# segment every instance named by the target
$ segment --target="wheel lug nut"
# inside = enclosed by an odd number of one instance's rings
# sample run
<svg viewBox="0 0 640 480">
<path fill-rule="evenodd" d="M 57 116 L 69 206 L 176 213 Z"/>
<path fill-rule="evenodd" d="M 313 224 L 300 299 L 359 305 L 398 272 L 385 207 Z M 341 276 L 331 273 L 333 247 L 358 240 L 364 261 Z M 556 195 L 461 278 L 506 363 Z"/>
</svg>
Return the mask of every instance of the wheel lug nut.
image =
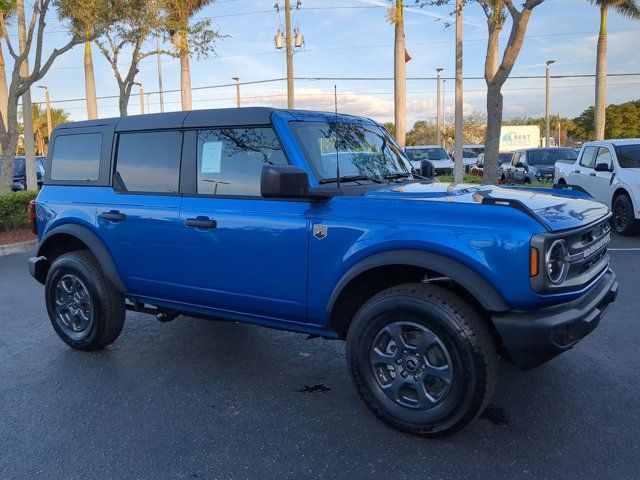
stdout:
<svg viewBox="0 0 640 480">
<path fill-rule="evenodd" d="M 402 364 L 402 360 L 401 359 L 397 359 L 396 362 L 397 365 L 401 365 Z"/>
<path fill-rule="evenodd" d="M 420 375 L 415 375 L 414 378 L 415 381 L 418 381 L 420 379 Z"/>
<path fill-rule="evenodd" d="M 402 371 L 401 374 L 402 377 L 405 378 L 409 375 L 407 373 L 406 371 Z"/>
</svg>

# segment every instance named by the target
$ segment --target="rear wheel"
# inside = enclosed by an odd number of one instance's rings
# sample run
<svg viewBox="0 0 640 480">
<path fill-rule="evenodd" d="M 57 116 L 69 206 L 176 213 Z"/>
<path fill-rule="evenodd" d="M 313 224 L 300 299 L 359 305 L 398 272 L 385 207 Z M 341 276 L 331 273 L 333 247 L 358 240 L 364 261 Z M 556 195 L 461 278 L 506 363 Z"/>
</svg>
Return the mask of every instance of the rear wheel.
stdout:
<svg viewBox="0 0 640 480">
<path fill-rule="evenodd" d="M 613 211 L 612 224 L 614 229 L 619 235 L 628 236 L 637 233 L 639 224 L 640 223 L 635 220 L 632 202 L 628 195 L 624 194 L 620 194 L 615 199 L 613 203 Z"/>
<path fill-rule="evenodd" d="M 102 272 L 97 262 L 89 251 L 75 251 L 61 256 L 54 261 L 48 273 L 45 288 L 45 294 L 48 313 L 55 331 L 65 343 L 78 350 L 98 350 L 116 340 L 122 330 L 126 311 L 123 297 L 111 284 Z"/>
<path fill-rule="evenodd" d="M 406 284 L 385 290 L 367 302 L 357 313 L 349 330 L 347 341 L 347 355 L 353 379 L 361 396 L 373 413 L 392 426 L 404 431 L 425 436 L 443 436 L 458 431 L 469 423 L 485 408 L 493 393 L 497 374 L 497 361 L 496 350 L 487 327 L 470 305 L 453 293 L 435 286 L 420 284 Z"/>
</svg>

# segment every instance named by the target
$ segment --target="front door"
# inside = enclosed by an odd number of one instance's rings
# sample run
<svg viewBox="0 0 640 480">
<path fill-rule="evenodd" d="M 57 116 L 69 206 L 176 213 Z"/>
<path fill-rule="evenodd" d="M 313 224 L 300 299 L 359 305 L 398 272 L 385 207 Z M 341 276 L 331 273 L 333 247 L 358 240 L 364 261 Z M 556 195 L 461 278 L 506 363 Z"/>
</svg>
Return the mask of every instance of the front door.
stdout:
<svg viewBox="0 0 640 480">
<path fill-rule="evenodd" d="M 590 174 L 594 172 L 595 163 L 598 147 L 596 146 L 586 146 L 583 150 L 579 161 L 569 173 L 567 180 L 568 185 L 576 185 L 581 187 L 587 191 L 592 196 L 593 192 L 589 190 L 590 185 L 588 179 Z"/>
<path fill-rule="evenodd" d="M 186 134 L 184 142 L 194 142 L 194 168 L 187 168 L 195 178 L 186 180 L 185 184 L 192 182 L 193 194 L 184 196 L 180 214 L 180 263 L 182 267 L 181 294 L 183 301 L 228 315 L 236 314 L 280 321 L 304 322 L 306 317 L 307 264 L 309 202 L 294 200 L 270 200 L 260 197 L 260 173 L 265 164 L 287 164 L 286 159 L 278 139 L 271 127 L 246 128 L 204 129 Z"/>
<path fill-rule="evenodd" d="M 602 146 L 598 148 L 594 163 L 594 168 L 585 179 L 586 187 L 587 191 L 598 201 L 610 207 L 612 194 L 611 189 L 611 183 L 613 172 L 613 158 L 612 153 L 608 147 Z M 608 171 L 596 171 L 595 166 L 602 163 L 608 167 Z"/>
</svg>

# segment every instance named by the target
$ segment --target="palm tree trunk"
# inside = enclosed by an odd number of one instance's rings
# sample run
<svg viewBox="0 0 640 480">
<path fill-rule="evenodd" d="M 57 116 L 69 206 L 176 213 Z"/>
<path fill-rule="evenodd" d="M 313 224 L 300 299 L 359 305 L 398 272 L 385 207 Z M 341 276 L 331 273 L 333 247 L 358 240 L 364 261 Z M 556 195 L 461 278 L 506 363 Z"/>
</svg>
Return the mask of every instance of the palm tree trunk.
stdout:
<svg viewBox="0 0 640 480">
<path fill-rule="evenodd" d="M 396 0 L 395 15 L 394 81 L 394 87 L 395 137 L 399 145 L 404 147 L 406 142 L 406 68 L 405 45 L 405 40 L 403 16 L 403 0 Z"/>
<path fill-rule="evenodd" d="M 594 119 L 595 137 L 596 140 L 603 140 L 605 137 L 605 132 L 606 112 L 605 108 L 606 98 L 607 70 L 607 6 L 601 6 L 601 16 L 600 29 L 597 46 L 596 75 L 595 100 L 595 115 Z"/>
<path fill-rule="evenodd" d="M 88 119 L 94 119 L 98 118 L 97 103 L 96 91 L 94 74 L 94 70 L 91 49 L 91 44 L 88 40 L 86 43 L 85 41 L 84 62 L 85 85 L 86 95 L 87 113 Z"/>
<path fill-rule="evenodd" d="M 192 110 L 191 80 L 190 75 L 189 50 L 188 48 L 186 32 L 186 28 L 176 34 L 175 42 L 176 42 L 180 54 L 181 76 L 181 91 L 182 111 L 188 111 Z"/>
</svg>

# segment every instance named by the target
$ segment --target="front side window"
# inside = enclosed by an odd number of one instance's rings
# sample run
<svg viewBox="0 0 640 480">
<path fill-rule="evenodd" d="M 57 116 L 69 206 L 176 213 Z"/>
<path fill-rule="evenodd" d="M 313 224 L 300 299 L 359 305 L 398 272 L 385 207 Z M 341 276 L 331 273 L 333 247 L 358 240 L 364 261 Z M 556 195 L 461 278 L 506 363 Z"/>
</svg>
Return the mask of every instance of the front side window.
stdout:
<svg viewBox="0 0 640 480">
<path fill-rule="evenodd" d="M 597 157 L 595 163 L 595 165 L 600 164 L 606 164 L 610 169 L 612 165 L 612 157 L 611 153 L 608 148 L 604 147 L 600 147 L 598 151 Z"/>
<path fill-rule="evenodd" d="M 633 145 L 615 146 L 618 162 L 621 168 L 640 168 L 640 144 Z"/>
<path fill-rule="evenodd" d="M 513 156 L 512 160 L 511 162 L 512 166 L 516 166 L 520 160 L 522 153 L 520 152 L 516 152 Z"/>
<path fill-rule="evenodd" d="M 289 124 L 298 143 L 313 171 L 322 184 L 331 181 L 339 175 L 341 179 L 352 177 L 366 177 L 381 178 L 394 175 L 411 176 L 410 166 L 401 153 L 399 148 L 385 130 L 375 125 L 340 122 L 290 122 Z"/>
<path fill-rule="evenodd" d="M 51 179 L 59 181 L 97 181 L 99 177 L 101 151 L 102 145 L 102 133 L 88 133 L 86 134 L 80 134 L 60 135 L 56 137 L 53 150 L 51 164 Z"/>
<path fill-rule="evenodd" d="M 153 193 L 177 193 L 179 189 L 179 175 L 182 145 L 182 132 L 176 131 L 163 131 L 161 132 L 148 132 L 124 133 L 119 135 L 116 163 L 116 171 L 114 182 L 122 191 Z"/>
<path fill-rule="evenodd" d="M 589 146 L 584 148 L 580 161 L 580 165 L 584 167 L 590 168 L 594 167 L 597 148 L 593 146 Z"/>
<path fill-rule="evenodd" d="M 260 196 L 260 179 L 263 166 L 267 164 L 276 165 L 286 165 L 287 161 L 279 141 L 271 127 L 258 127 L 251 128 L 199 130 L 197 137 L 197 194 L 211 195 Z"/>
</svg>

